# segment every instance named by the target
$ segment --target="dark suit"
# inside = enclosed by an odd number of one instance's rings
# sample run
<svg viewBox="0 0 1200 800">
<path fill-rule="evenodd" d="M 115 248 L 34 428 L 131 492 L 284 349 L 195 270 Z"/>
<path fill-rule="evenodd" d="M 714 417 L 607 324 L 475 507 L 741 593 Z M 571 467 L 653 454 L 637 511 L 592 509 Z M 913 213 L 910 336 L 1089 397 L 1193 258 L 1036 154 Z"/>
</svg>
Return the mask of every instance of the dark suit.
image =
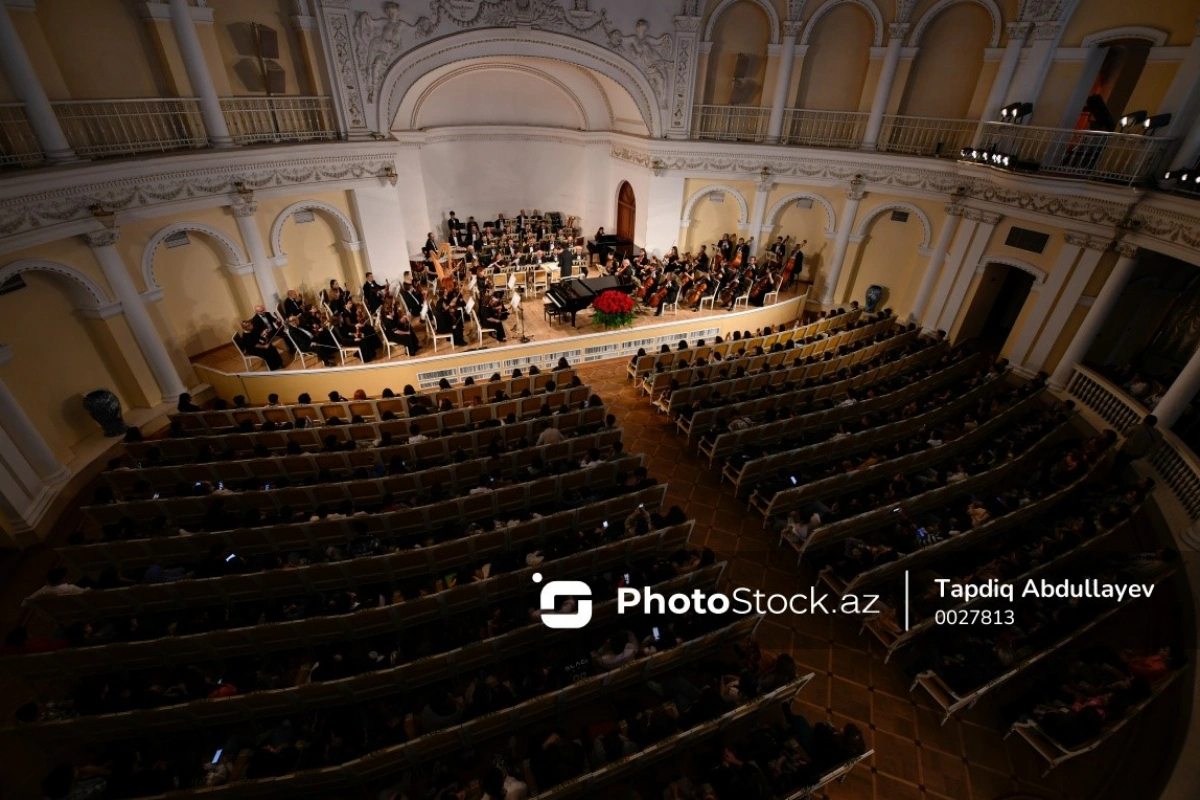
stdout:
<svg viewBox="0 0 1200 800">
<path fill-rule="evenodd" d="M 295 316 L 301 316 L 304 312 L 304 306 L 302 301 L 289 298 L 285 298 L 282 305 L 284 317 L 289 318 Z"/>
<path fill-rule="evenodd" d="M 563 248 L 558 255 L 558 262 L 561 278 L 567 278 L 571 277 L 573 268 L 573 255 L 570 250 Z"/>
</svg>

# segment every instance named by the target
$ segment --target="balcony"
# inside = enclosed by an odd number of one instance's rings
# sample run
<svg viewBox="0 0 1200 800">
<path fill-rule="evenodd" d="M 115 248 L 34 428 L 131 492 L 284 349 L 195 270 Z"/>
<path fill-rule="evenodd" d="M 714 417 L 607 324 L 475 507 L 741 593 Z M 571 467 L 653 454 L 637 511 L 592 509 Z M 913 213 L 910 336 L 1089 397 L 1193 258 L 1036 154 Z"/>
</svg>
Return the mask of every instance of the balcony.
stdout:
<svg viewBox="0 0 1200 800">
<path fill-rule="evenodd" d="M 84 158 L 95 158 L 166 152 L 208 147 L 208 138 L 198 101 L 194 98 L 149 98 L 143 99 L 54 101 L 52 105 L 66 139 L 76 154 Z M 253 144 L 331 140 L 339 137 L 331 97 L 237 97 L 221 99 L 221 108 L 232 137 L 237 144 Z M 39 166 L 45 159 L 21 104 L 0 104 L 0 168 Z"/>
<path fill-rule="evenodd" d="M 1069 130 L 990 122 L 982 125 L 976 120 L 884 115 L 874 151 L 938 158 L 958 158 L 962 149 L 971 146 L 979 132 L 981 146 L 1009 156 L 1023 170 L 1044 175 L 1129 184 L 1151 179 L 1159 168 L 1172 140 L 1142 135 Z M 869 117 L 868 112 L 840 112 L 798 109 L 784 110 L 779 144 L 854 150 L 863 149 Z M 693 137 L 702 140 L 760 143 L 769 142 L 770 108 L 756 107 L 699 105 L 694 108 Z"/>
</svg>

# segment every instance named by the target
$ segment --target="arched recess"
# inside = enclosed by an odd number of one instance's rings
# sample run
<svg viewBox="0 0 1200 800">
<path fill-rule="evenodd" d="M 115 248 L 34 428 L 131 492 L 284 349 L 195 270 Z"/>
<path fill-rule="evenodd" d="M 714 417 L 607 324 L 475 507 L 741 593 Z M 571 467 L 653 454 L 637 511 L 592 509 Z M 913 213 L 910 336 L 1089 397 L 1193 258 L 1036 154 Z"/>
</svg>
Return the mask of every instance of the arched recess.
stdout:
<svg viewBox="0 0 1200 800">
<path fill-rule="evenodd" d="M 722 7 L 719 21 L 716 13 L 710 20 L 711 36 L 703 83 L 703 103 L 712 105 L 759 106 L 769 102 L 763 95 L 770 45 L 777 40 L 778 23 L 767 10 L 771 6 L 752 0 L 736 0 Z"/>
<path fill-rule="evenodd" d="M 1158 47 L 1164 46 L 1168 39 L 1168 33 L 1154 28 L 1140 26 L 1127 26 L 1095 32 L 1084 37 L 1080 46 L 1085 48 L 1102 45 L 1115 41 L 1133 39 L 1141 39 L 1150 42 L 1151 46 Z"/>
<path fill-rule="evenodd" d="M 611 113 L 605 113 L 603 96 L 591 115 L 579 93 L 557 76 L 528 64 L 491 60 L 480 63 L 452 65 L 444 75 L 416 84 L 402 105 L 393 124 L 413 130 L 462 125 L 496 124 L 556 127 L 574 130 L 603 130 L 611 127 Z M 472 107 L 471 98 L 488 97 L 493 101 L 483 107 Z M 593 93 L 603 94 L 593 85 Z"/>
<path fill-rule="evenodd" d="M 857 112 L 861 107 L 871 61 L 871 48 L 879 39 L 880 23 L 867 5 L 853 2 L 840 2 L 824 7 L 809 23 L 803 35 L 812 42 L 804 46 L 804 57 L 791 101 L 792 107 L 823 111 Z"/>
<path fill-rule="evenodd" d="M 685 224 L 691 221 L 693 211 L 699 201 L 712 194 L 719 193 L 724 193 L 729 195 L 737 201 L 739 206 L 739 225 L 746 225 L 748 221 L 748 204 L 744 196 L 734 188 L 721 185 L 713 185 L 703 188 L 692 195 L 685 207 L 682 220 Z"/>
<path fill-rule="evenodd" d="M 225 233 L 207 224 L 195 222 L 182 221 L 172 223 L 161 229 L 152 236 L 143 252 L 141 268 L 145 290 L 142 295 L 148 300 L 157 301 L 162 299 L 163 290 L 157 281 L 154 272 L 154 259 L 157 252 L 167 238 L 176 233 L 184 232 L 201 234 L 216 244 L 225 256 L 225 266 L 232 274 L 246 274 L 254 269 L 239 245 Z"/>
<path fill-rule="evenodd" d="M 922 255 L 930 240 L 929 220 L 922 210 L 906 201 L 885 202 L 867 212 L 851 238 L 855 250 L 844 264 L 836 297 L 840 301 L 857 300 L 864 303 L 868 287 L 879 284 L 884 290 L 882 306 L 891 308 L 901 317 L 909 312 L 920 280 L 919 269 Z M 888 214 L 893 211 L 906 211 L 910 216 L 904 223 L 889 221 Z"/>
<path fill-rule="evenodd" d="M 974 0 L 942 0 L 921 17 L 920 28 L 911 41 L 920 42 L 897 108 L 897 114 L 914 116 L 963 119 L 971 115 L 973 102 L 978 95 L 987 93 L 988 86 L 979 86 L 984 70 L 984 56 L 988 47 L 996 47 L 999 34 L 997 11 L 991 1 L 981 2 Z M 952 71 L 947 69 L 948 64 L 954 64 Z"/>
<path fill-rule="evenodd" d="M 824 231 L 827 236 L 833 236 L 836 230 L 836 218 L 833 206 L 827 199 L 817 194 L 805 192 L 796 192 L 785 196 L 775 203 L 768 211 L 765 218 L 768 225 L 774 226 L 778 224 L 780 215 L 788 204 L 803 199 L 809 199 L 823 208 L 826 218 L 826 226 Z"/>
<path fill-rule="evenodd" d="M 933 20 L 942 12 L 951 6 L 961 3 L 973 3 L 983 7 L 991 19 L 991 33 L 987 47 L 992 48 L 998 47 L 1003 26 L 1002 15 L 994 0 L 940 0 L 929 8 L 915 24 L 910 39 L 909 46 L 918 47 L 922 37 Z"/>
<path fill-rule="evenodd" d="M 326 202 L 317 200 L 303 200 L 292 204 L 281 211 L 272 224 L 271 233 L 272 258 L 275 266 L 284 266 L 287 262 L 287 257 L 282 247 L 282 236 L 285 223 L 298 212 L 308 210 L 321 212 L 334 222 L 342 234 L 342 244 L 352 250 L 361 250 L 361 240 L 353 223 L 341 210 Z"/>
<path fill-rule="evenodd" d="M 22 259 L 9 263 L 0 269 L 0 284 L 23 272 L 32 271 L 45 272 L 58 276 L 70 295 L 78 310 L 83 311 L 86 315 L 104 317 L 111 316 L 121 310 L 120 303 L 109 298 L 108 294 L 94 281 L 79 270 L 59 262 L 36 259 Z"/>
<path fill-rule="evenodd" d="M 770 21 L 770 43 L 779 44 L 780 21 L 774 5 L 766 0 L 746 0 L 760 5 Z M 716 22 L 723 13 L 742 0 L 722 0 L 712 12 L 704 32 L 702 42 L 712 42 Z"/>
<path fill-rule="evenodd" d="M 980 271 L 990 264 L 995 264 L 1007 266 L 1023 271 L 1032 276 L 1036 285 L 1044 284 L 1047 276 L 1046 272 L 1035 266 L 1022 260 L 1006 256 L 992 256 L 988 255 L 981 258 L 975 270 Z"/>
<path fill-rule="evenodd" d="M 624 56 L 591 42 L 549 31 L 490 28 L 472 30 L 438 39 L 407 52 L 388 69 L 379 93 L 377 131 L 389 131 L 407 94 L 421 78 L 432 71 L 449 64 L 484 57 L 526 56 L 556 60 L 599 72 L 626 89 L 633 98 L 653 138 L 662 137 L 664 130 L 660 102 L 665 101 L 667 87 L 663 86 L 661 100 L 643 70 Z"/>
<path fill-rule="evenodd" d="M 878 47 L 883 46 L 883 38 L 884 24 L 883 17 L 877 5 L 871 0 L 830 0 L 814 12 L 806 24 L 800 40 L 800 45 L 808 45 L 814 28 L 821 18 L 836 6 L 847 3 L 852 3 L 863 8 L 871 18 L 873 22 L 874 33 L 871 46 Z"/>
<path fill-rule="evenodd" d="M 913 204 L 901 201 L 895 201 L 882 204 L 868 212 L 858 227 L 856 234 L 863 237 L 874 219 L 886 212 L 897 210 L 906 212 L 917 217 L 921 224 L 923 233 L 921 247 L 929 248 L 931 240 L 931 224 L 925 212 Z"/>
</svg>

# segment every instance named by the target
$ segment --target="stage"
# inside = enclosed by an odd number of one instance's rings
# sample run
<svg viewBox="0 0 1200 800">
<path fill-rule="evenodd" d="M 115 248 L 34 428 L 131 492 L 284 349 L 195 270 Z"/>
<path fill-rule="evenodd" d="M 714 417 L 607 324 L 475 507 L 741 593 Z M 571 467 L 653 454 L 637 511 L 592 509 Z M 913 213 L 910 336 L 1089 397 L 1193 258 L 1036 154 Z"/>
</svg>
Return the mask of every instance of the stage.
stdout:
<svg viewBox="0 0 1200 800">
<path fill-rule="evenodd" d="M 231 344 L 192 360 L 198 378 L 214 388 L 218 396 L 228 399 L 240 393 L 253 403 L 265 403 L 269 393 L 276 393 L 286 401 L 305 391 L 316 398 L 335 390 L 349 397 L 357 388 L 377 397 L 385 387 L 399 393 L 406 384 L 431 389 L 444 377 L 456 385 L 468 377 L 486 381 L 495 372 L 506 374 L 535 365 L 543 370 L 552 369 L 563 356 L 573 365 L 617 358 L 631 358 L 640 347 L 651 353 L 665 344 L 728 336 L 735 330 L 748 331 L 791 323 L 803 313 L 807 294 L 783 294 L 778 302 L 764 307 L 694 311 L 683 309 L 657 317 L 649 313 L 636 316 L 633 326 L 608 331 L 591 325 L 591 311 L 580 311 L 575 329 L 569 321 L 549 323 L 543 314 L 541 297 L 525 305 L 525 334 L 531 341 L 520 343 L 520 329 L 513 333 L 513 317 L 506 322 L 507 342 L 499 345 L 491 335 L 485 335 L 481 347 L 473 325 L 467 327 L 468 346 L 451 350 L 446 340 L 439 340 L 436 353 L 422 332 L 422 347 L 416 357 L 409 357 L 401 348 L 394 348 L 391 360 L 383 350 L 377 359 L 364 365 L 355 359 L 342 366 L 327 368 L 319 366 L 302 369 L 299 360 L 275 372 L 264 371 L 259 361 L 257 371 L 247 371 L 240 355 Z"/>
</svg>

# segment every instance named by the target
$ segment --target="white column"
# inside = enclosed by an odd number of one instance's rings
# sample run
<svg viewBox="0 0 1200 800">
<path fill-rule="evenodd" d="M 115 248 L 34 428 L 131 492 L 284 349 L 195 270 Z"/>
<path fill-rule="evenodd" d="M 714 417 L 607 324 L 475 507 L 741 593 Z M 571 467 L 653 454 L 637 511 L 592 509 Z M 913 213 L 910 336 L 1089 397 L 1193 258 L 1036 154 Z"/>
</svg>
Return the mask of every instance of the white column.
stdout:
<svg viewBox="0 0 1200 800">
<path fill-rule="evenodd" d="M 821 303 L 826 306 L 835 304 L 836 290 L 859 205 L 865 195 L 864 184 L 860 176 L 856 176 L 847 192 L 847 201 L 842 211 L 834 245 L 834 250 L 826 277 L 821 297 Z"/>
<path fill-rule="evenodd" d="M 194 22 L 191 16 L 191 8 L 187 0 L 168 0 L 170 8 L 172 25 L 192 90 L 198 97 L 204 123 L 210 143 L 217 147 L 225 147 L 233 144 L 209 70 Z"/>
<path fill-rule="evenodd" d="M 257 201 L 235 203 L 229 207 L 237 226 L 253 268 L 253 272 L 264 306 L 273 311 L 280 301 L 278 286 L 273 271 L 273 264 L 267 252 L 265 244 L 255 218 L 257 207 Z"/>
<path fill-rule="evenodd" d="M 1110 242 L 1089 237 L 1083 253 L 1079 259 L 1053 310 L 1043 326 L 1024 362 L 1025 368 L 1033 372 L 1042 370 L 1045 366 L 1051 350 L 1057 342 L 1069 318 L 1076 307 L 1102 256 L 1108 249 Z"/>
<path fill-rule="evenodd" d="M 694 255 L 698 256 L 699 252 L 699 246 L 707 243 L 699 242 L 692 246 L 688 239 L 692 222 L 691 218 L 684 218 L 679 221 L 678 238 L 677 240 L 681 253 L 686 249 L 692 250 Z M 709 253 L 710 259 L 713 253 Z"/>
<path fill-rule="evenodd" d="M 944 267 L 936 285 L 933 296 L 920 321 L 923 329 L 927 331 L 937 330 L 937 321 L 946 302 L 966 254 L 978 222 L 968 217 L 964 208 L 963 217 L 966 221 L 960 222 L 947 255 Z"/>
<path fill-rule="evenodd" d="M 646 195 L 644 216 L 645 224 L 644 246 L 652 252 L 664 255 L 671 246 L 679 246 L 681 254 L 686 243 L 679 235 L 681 226 L 680 215 L 684 202 L 685 178 L 681 175 L 670 175 L 662 174 L 650 178 Z M 639 201 L 639 213 L 643 204 Z M 606 190 L 605 195 L 611 194 Z"/>
<path fill-rule="evenodd" d="M 938 319 L 937 328 L 950 333 L 964 303 L 966 295 L 994 228 L 1001 219 L 1001 215 L 990 212 L 967 209 L 965 215 L 977 222 L 970 245 L 959 267 L 955 282 Z"/>
<path fill-rule="evenodd" d="M 1131 276 L 1137 263 L 1138 247 L 1124 242 L 1120 242 L 1115 246 L 1120 256 L 1054 371 L 1049 383 L 1053 388 L 1061 388 L 1066 385 L 1076 365 L 1083 360 Z"/>
<path fill-rule="evenodd" d="M 798 22 L 789 21 L 784 23 L 784 35 L 781 47 L 779 68 L 772 100 L 771 112 L 769 116 L 767 142 L 776 144 L 781 136 L 785 110 L 787 105 L 788 90 L 791 80 L 796 56 L 795 49 L 798 34 L 802 24 Z"/>
<path fill-rule="evenodd" d="M 688 138 L 691 132 L 693 101 L 696 91 L 697 68 L 699 56 L 699 34 L 702 18 L 696 14 L 698 8 L 689 8 L 685 15 L 675 17 L 675 35 L 670 112 L 666 119 L 666 138 Z"/>
<path fill-rule="evenodd" d="M 945 260 L 951 242 L 960 222 L 964 209 L 955 203 L 946 204 L 945 210 L 948 216 L 939 235 L 909 315 L 910 322 L 919 322 L 929 302 L 933 289 Z"/>
<path fill-rule="evenodd" d="M 763 237 L 763 230 L 769 193 L 774 184 L 773 180 L 765 177 L 758 182 L 756 189 L 754 204 L 750 220 L 750 234 L 755 237 L 757 248 L 760 252 L 766 243 Z M 752 251 L 752 255 L 759 254 Z"/>
<path fill-rule="evenodd" d="M 864 135 L 862 150 L 875 150 L 901 54 L 903 39 L 911 26 L 907 23 L 891 23 L 889 27 L 889 39 Z"/>
<path fill-rule="evenodd" d="M 1023 46 L 1032 24 L 1028 22 L 1016 22 L 1006 25 L 1008 41 L 1002 56 L 981 116 L 981 120 L 974 141 L 974 146 L 978 147 L 982 145 L 986 122 L 995 122 L 1012 82 Z"/>
<path fill-rule="evenodd" d="M 7 6 L 0 1 L 0 66 L 14 92 L 24 105 L 24 109 L 34 134 L 48 161 L 57 162 L 77 160 L 77 156 L 67 141 L 57 118 L 10 16 Z"/>
<path fill-rule="evenodd" d="M 1182 61 L 1167 91 L 1159 105 L 1159 113 L 1166 112 L 1172 114 L 1172 120 L 1166 131 L 1161 132 L 1166 136 L 1177 137 L 1187 131 L 1196 120 L 1200 111 L 1200 19 L 1198 19 L 1194 36 Z M 1190 164 L 1182 164 L 1178 166 L 1190 166 Z"/>
<path fill-rule="evenodd" d="M 166 348 L 145 307 L 144 302 L 135 287 L 123 259 L 114 246 L 119 237 L 118 228 L 87 233 L 84 237 L 115 295 L 120 302 L 131 331 L 158 385 L 164 402 L 174 402 L 186 389 L 173 364 Z"/>
<path fill-rule="evenodd" d="M 1170 429 L 1200 391 L 1200 348 L 1193 354 L 1154 408 L 1153 413 L 1161 428 Z"/>
<path fill-rule="evenodd" d="M 402 213 L 398 188 L 381 179 L 378 186 L 358 187 L 351 190 L 351 202 L 356 215 L 362 239 L 367 269 L 373 272 L 377 280 L 396 282 L 410 269 L 408 249 L 405 232 L 405 219 Z"/>
<path fill-rule="evenodd" d="M 1025 58 L 1021 60 L 1004 103 L 1029 102 L 1036 105 L 1047 74 L 1056 54 L 1061 25 L 1055 22 L 1039 22 L 1034 25 L 1031 45 L 1025 49 Z"/>
<path fill-rule="evenodd" d="M 17 400 L 2 380 L 0 380 L 0 423 L 20 452 L 40 478 L 50 485 L 64 481 L 70 474 L 70 470 L 60 462 L 40 434 Z M 0 346 L 0 364 L 8 363 L 12 358 L 11 349 L 7 346 Z"/>
</svg>

